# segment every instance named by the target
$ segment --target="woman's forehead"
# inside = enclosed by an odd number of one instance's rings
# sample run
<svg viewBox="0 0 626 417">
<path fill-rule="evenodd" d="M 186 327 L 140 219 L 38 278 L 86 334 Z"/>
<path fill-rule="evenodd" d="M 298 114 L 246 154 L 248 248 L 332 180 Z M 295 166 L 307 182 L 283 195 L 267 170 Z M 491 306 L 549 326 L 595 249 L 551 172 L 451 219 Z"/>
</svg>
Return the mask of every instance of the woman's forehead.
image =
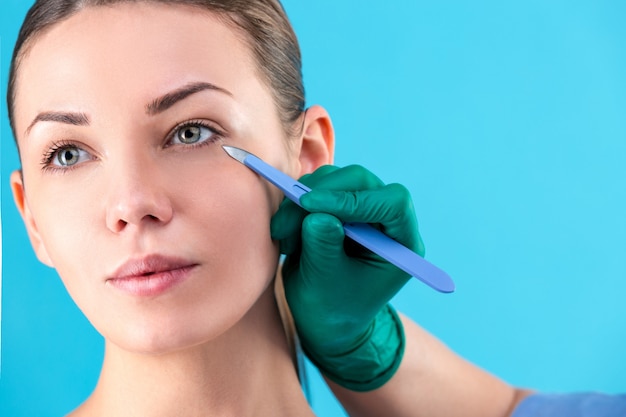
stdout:
<svg viewBox="0 0 626 417">
<path fill-rule="evenodd" d="M 83 69 L 96 70 L 96 64 L 101 64 L 103 72 L 113 71 L 119 68 L 130 70 L 140 67 L 146 73 L 158 65 L 167 68 L 189 68 L 198 62 L 220 63 L 233 69 L 251 60 L 251 53 L 235 29 L 211 12 L 186 5 L 172 5 L 148 2 L 132 3 L 123 2 L 112 6 L 91 6 L 54 25 L 39 38 L 35 38 L 25 61 L 36 55 L 40 64 L 47 64 L 46 69 L 60 67 L 67 61 L 72 73 L 79 73 Z"/>
<path fill-rule="evenodd" d="M 126 96 L 130 100 L 134 94 L 152 96 L 154 86 L 177 85 L 186 78 L 194 80 L 203 79 L 235 93 L 257 76 L 251 52 L 237 31 L 214 14 L 194 7 L 153 3 L 124 3 L 111 6 L 91 6 L 55 25 L 42 35 L 34 39 L 20 65 L 16 94 L 16 125 L 20 124 L 19 111 L 48 105 L 64 105 L 63 100 L 79 106 L 92 95 Z"/>
</svg>

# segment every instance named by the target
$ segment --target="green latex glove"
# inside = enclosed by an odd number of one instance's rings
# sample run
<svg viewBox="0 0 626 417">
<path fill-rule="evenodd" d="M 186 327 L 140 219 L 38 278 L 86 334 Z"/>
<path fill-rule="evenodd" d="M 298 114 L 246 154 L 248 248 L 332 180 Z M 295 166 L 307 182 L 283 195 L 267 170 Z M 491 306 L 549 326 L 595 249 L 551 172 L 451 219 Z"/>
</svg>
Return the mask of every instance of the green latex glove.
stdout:
<svg viewBox="0 0 626 417">
<path fill-rule="evenodd" d="M 298 334 L 305 352 L 327 377 L 345 387 L 357 391 L 366 391 L 380 387 L 392 377 L 401 361 L 404 349 L 403 327 L 395 311 L 388 302 L 410 278 L 408 274 L 349 239 L 345 239 L 342 222 L 362 222 L 372 224 L 386 234 L 423 256 L 424 248 L 418 229 L 411 197 L 406 188 L 397 184 L 386 185 L 372 173 L 360 166 L 345 167 L 323 166 L 314 172 L 301 178 L 301 182 L 313 189 L 299 200 L 306 211 L 288 200 L 284 200 L 271 222 L 272 238 L 279 240 L 281 252 L 287 255 L 283 268 L 283 274 L 286 297 L 295 321 Z"/>
</svg>

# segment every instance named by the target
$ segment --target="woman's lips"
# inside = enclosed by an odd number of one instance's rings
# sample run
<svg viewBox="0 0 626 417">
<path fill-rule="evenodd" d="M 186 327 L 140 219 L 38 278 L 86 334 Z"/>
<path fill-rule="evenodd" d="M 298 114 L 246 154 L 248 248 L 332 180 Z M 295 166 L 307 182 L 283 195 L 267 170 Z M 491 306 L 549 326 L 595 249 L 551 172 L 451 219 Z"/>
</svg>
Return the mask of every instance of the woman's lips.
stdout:
<svg viewBox="0 0 626 417">
<path fill-rule="evenodd" d="M 151 255 L 141 258 L 127 261 L 118 268 L 106 282 L 110 285 L 118 289 L 131 295 L 140 296 L 155 296 L 165 292 L 186 279 L 197 264 L 184 259 L 161 256 L 162 255 Z"/>
</svg>

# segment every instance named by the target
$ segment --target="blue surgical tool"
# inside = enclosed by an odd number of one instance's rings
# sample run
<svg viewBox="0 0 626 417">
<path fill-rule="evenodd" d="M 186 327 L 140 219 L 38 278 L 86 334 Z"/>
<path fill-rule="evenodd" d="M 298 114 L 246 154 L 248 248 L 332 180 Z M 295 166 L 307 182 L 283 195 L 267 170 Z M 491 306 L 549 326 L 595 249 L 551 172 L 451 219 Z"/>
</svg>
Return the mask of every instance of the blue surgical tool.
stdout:
<svg viewBox="0 0 626 417">
<path fill-rule="evenodd" d="M 431 287 L 440 292 L 449 293 L 455 291 L 455 284 L 447 273 L 437 267 L 403 245 L 389 237 L 377 229 L 366 223 L 344 222 L 345 235 Z M 312 190 L 311 189 L 263 161 L 254 155 L 239 148 L 223 145 L 224 150 L 231 156 L 282 190 L 285 196 L 300 206 L 299 197 Z"/>
</svg>

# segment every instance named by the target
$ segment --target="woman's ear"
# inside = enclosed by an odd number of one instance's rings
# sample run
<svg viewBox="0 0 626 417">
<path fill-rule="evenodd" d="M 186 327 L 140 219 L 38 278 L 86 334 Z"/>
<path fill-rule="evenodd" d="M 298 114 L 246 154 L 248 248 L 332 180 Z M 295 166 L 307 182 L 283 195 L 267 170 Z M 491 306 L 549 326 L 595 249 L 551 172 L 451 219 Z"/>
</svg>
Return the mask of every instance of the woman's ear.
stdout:
<svg viewBox="0 0 626 417">
<path fill-rule="evenodd" d="M 334 131 L 330 117 L 327 111 L 321 106 L 315 105 L 308 108 L 305 112 L 300 144 L 299 160 L 300 164 L 300 176 L 312 172 L 320 166 L 325 165 L 332 164 L 334 156 Z"/>
<path fill-rule="evenodd" d="M 20 214 L 25 224 L 31 244 L 39 260 L 43 263 L 53 268 L 53 264 L 42 241 L 34 219 L 26 201 L 22 172 L 20 171 L 15 171 L 11 174 L 10 181 L 11 187 L 15 203 Z"/>
</svg>

